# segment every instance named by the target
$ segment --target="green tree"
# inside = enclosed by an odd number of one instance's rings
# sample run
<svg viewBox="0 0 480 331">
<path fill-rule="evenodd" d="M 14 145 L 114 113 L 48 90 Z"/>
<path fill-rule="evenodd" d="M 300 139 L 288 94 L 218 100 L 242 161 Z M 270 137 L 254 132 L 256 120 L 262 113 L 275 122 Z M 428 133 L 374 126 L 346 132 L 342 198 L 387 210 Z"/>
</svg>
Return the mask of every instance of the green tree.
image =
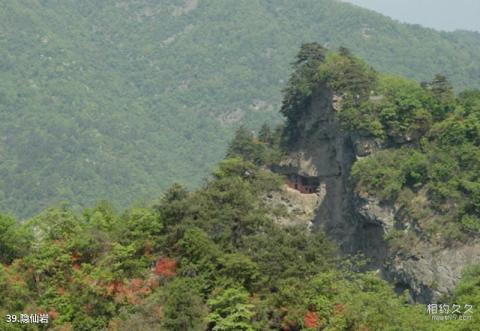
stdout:
<svg viewBox="0 0 480 331">
<path fill-rule="evenodd" d="M 456 103 L 455 96 L 453 90 L 453 88 L 445 76 L 437 73 L 432 81 L 429 86 L 429 88 L 437 102 L 433 108 L 433 112 L 434 116 L 438 119 L 443 119 L 450 113 L 455 109 Z"/>
<path fill-rule="evenodd" d="M 169 188 L 166 192 L 161 199 L 160 203 L 154 207 L 158 212 L 163 222 L 168 226 L 172 226 L 176 224 L 185 217 L 188 208 L 187 201 L 188 193 L 186 189 L 180 184 L 176 183 Z"/>
<path fill-rule="evenodd" d="M 452 101 L 454 97 L 453 88 L 445 76 L 440 74 L 436 74 L 434 78 L 430 84 L 430 88 L 434 96 L 438 99 L 443 103 L 447 103 Z"/>
<path fill-rule="evenodd" d="M 248 292 L 240 288 L 228 288 L 221 291 L 207 302 L 211 312 L 208 314 L 207 319 L 211 324 L 213 331 L 253 331 L 254 329 L 252 323 L 253 311 L 252 313 L 253 305 L 248 303 Z"/>
<path fill-rule="evenodd" d="M 266 145 L 257 140 L 253 133 L 253 132 L 242 126 L 236 131 L 236 132 L 234 137 L 230 143 L 226 155 L 228 158 L 237 157 L 241 157 L 256 164 L 262 164 L 266 162 L 267 155 L 266 152 Z"/>
<path fill-rule="evenodd" d="M 272 142 L 272 133 L 269 126 L 265 123 L 261 126 L 261 127 L 258 134 L 258 137 L 261 142 L 266 143 L 268 144 Z"/>
<path fill-rule="evenodd" d="M 24 226 L 19 225 L 18 221 L 12 217 L 0 214 L 0 263 L 10 264 L 14 259 L 19 258 L 28 252 L 29 247 L 32 240 L 32 233 Z"/>
<path fill-rule="evenodd" d="M 252 291 L 256 288 L 258 288 L 258 283 L 260 279 L 261 275 L 259 270 L 259 266 L 254 262 L 247 256 L 237 253 L 232 254 L 226 254 L 222 256 L 219 260 L 219 264 L 221 269 L 219 273 L 228 279 L 233 283 L 228 285 L 240 285 L 247 289 L 247 290 Z"/>
<path fill-rule="evenodd" d="M 166 300 L 164 307 L 164 317 L 162 321 L 162 329 L 170 331 L 198 331 L 205 330 L 206 307 L 196 289 L 195 283 L 187 279 L 178 279 L 169 284 L 165 289 Z"/>
<path fill-rule="evenodd" d="M 287 126 L 285 127 L 284 136 L 285 142 L 288 144 L 292 143 L 298 139 L 299 134 L 297 126 L 299 120 L 305 112 L 310 102 L 318 81 L 317 73 L 320 65 L 324 62 L 326 55 L 326 49 L 318 43 L 308 43 L 302 45 L 296 57 L 296 61 L 293 64 L 293 70 L 284 93 L 282 104 L 280 111 L 287 120 Z"/>
<path fill-rule="evenodd" d="M 294 66 L 298 66 L 307 64 L 309 68 L 315 69 L 318 65 L 320 63 L 324 60 L 326 55 L 327 49 L 318 43 L 314 42 L 312 43 L 308 43 L 302 44 L 298 53 L 296 57 L 296 61 L 294 62 Z"/>
</svg>

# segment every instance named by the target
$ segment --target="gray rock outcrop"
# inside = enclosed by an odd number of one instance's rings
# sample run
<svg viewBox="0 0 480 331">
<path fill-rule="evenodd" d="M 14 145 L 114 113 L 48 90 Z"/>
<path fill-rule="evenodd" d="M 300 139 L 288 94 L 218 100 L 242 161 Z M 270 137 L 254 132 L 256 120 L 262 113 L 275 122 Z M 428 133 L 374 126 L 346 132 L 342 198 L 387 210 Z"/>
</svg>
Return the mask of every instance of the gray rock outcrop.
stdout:
<svg viewBox="0 0 480 331">
<path fill-rule="evenodd" d="M 461 276 L 462 270 L 467 264 L 480 263 L 480 243 L 475 242 L 460 244 L 454 247 L 447 247 L 423 239 L 413 221 L 400 212 L 399 206 L 381 202 L 373 196 L 359 194 L 354 192 L 350 178 L 350 170 L 355 161 L 385 148 L 380 141 L 357 133 L 348 133 L 343 131 L 336 115 L 341 109 L 341 97 L 333 95 L 326 86 L 318 88 L 315 92 L 310 106 L 298 123 L 299 137 L 286 158 L 275 167 L 274 171 L 288 176 L 294 174 L 301 176 L 316 177 L 324 191 L 321 196 L 315 200 L 314 215 L 311 215 L 313 227 L 323 229 L 330 238 L 337 242 L 343 253 L 350 254 L 361 252 L 370 260 L 368 267 L 379 271 L 380 275 L 393 283 L 399 292 L 408 290 L 412 301 L 429 303 L 434 301 L 444 294 L 450 293 Z M 415 244 L 407 245 L 400 250 L 390 245 L 387 239 L 393 231 L 412 235 Z"/>
</svg>

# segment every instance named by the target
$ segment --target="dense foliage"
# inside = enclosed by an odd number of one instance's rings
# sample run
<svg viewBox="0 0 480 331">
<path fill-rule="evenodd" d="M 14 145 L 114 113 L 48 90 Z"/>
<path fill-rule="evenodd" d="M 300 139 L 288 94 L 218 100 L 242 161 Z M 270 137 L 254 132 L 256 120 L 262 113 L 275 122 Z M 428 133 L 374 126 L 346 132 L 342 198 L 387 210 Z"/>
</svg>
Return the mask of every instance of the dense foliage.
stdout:
<svg viewBox="0 0 480 331">
<path fill-rule="evenodd" d="M 199 190 L 190 193 L 178 185 L 172 186 L 154 207 L 133 207 L 120 214 L 116 213 L 108 203 L 102 202 L 78 215 L 66 207 L 50 209 L 23 223 L 14 222 L 8 217 L 1 217 L 0 236 L 12 238 L 2 246 L 0 272 L 0 314 L 45 312 L 50 316 L 49 330 L 267 330 L 312 330 L 320 328 L 330 330 L 397 330 L 432 329 L 422 306 L 409 305 L 404 297 L 397 297 L 389 285 L 373 274 L 357 272 L 361 264 L 341 262 L 337 259 L 335 248 L 322 233 L 310 233 L 303 227 L 282 228 L 272 222 L 261 196 L 278 188 L 281 181 L 277 176 L 240 158 L 231 158 L 223 161 L 210 180 Z M 2 320 L 2 330 L 20 330 L 19 324 L 7 324 Z M 31 324 L 28 330 L 37 330 Z"/>
<path fill-rule="evenodd" d="M 449 240 L 464 240 L 480 234 L 480 204 L 478 187 L 480 187 L 480 125 L 480 95 L 479 91 L 463 92 L 458 98 L 454 97 L 449 87 L 438 87 L 440 81 L 444 85 L 444 78 L 438 76 L 432 83 L 424 88 L 415 83 L 393 78 L 384 78 L 378 90 L 384 99 L 377 101 L 369 100 L 356 109 L 350 108 L 344 118 L 351 118 L 350 126 L 358 128 L 366 134 L 381 140 L 387 148 L 355 163 L 351 173 L 357 184 L 357 190 L 376 196 L 385 201 L 396 202 L 406 206 L 411 213 L 410 217 L 417 220 L 425 219 L 420 224 L 432 234 L 442 233 Z M 427 197 L 426 201 L 420 205 L 412 196 Z M 425 220 L 427 214 L 432 216 Z"/>
<path fill-rule="evenodd" d="M 465 32 L 444 33 L 396 22 L 381 15 L 333 0 L 275 0 L 229 1 L 214 0 L 122 1 L 27 0 L 23 1 L 2 1 L 0 7 L 0 209 L 26 218 L 51 205 L 66 201 L 76 206 L 89 206 L 99 199 L 109 199 L 116 206 L 126 206 L 134 199 L 151 199 L 176 181 L 192 188 L 201 184 L 201 180 L 223 156 L 228 139 L 240 123 L 255 127 L 266 120 L 279 119 L 276 113 L 289 69 L 288 65 L 300 44 L 314 40 L 333 48 L 344 45 L 363 57 L 378 70 L 402 74 L 418 80 L 429 80 L 439 71 L 449 77 L 457 89 L 480 86 L 479 71 L 480 38 L 478 34 Z"/>
<path fill-rule="evenodd" d="M 397 296 L 389 285 L 374 274 L 361 272 L 361 260 L 339 260 L 334 246 L 321 232 L 311 233 L 302 227 L 280 227 L 273 223 L 261 196 L 278 188 L 281 181 L 276 175 L 240 158 L 229 158 L 221 163 L 211 179 L 200 190 L 189 192 L 179 185 L 172 186 L 154 207 L 136 206 L 118 215 L 108 203 L 102 202 L 78 215 L 67 207 L 49 209 L 22 224 L 7 217 L 0 218 L 1 257 L 0 272 L 0 314 L 48 313 L 50 322 L 47 327 L 0 322 L 2 330 L 190 330 L 410 330 L 474 330 L 474 324 L 463 321 L 432 323 L 423 305 L 410 305 L 404 296 Z M 479 302 L 477 287 L 478 270 L 471 269 L 455 291 L 455 302 L 475 304 Z"/>
<path fill-rule="evenodd" d="M 285 94 L 281 111 L 287 119 L 283 137 L 288 146 L 293 144 L 304 128 L 297 123 L 308 116 L 308 111 L 318 111 L 310 107 L 314 95 L 326 90 L 330 93 L 321 97 L 332 99 L 334 110 L 343 129 L 355 140 L 361 138 L 361 144 L 371 144 L 368 157 L 363 157 L 353 164 L 351 173 L 357 194 L 362 197 L 370 196 L 378 199 L 383 203 L 397 204 L 397 208 L 405 207 L 409 222 L 414 222 L 432 238 L 440 235 L 449 244 L 453 241 L 464 241 L 479 236 L 480 228 L 480 90 L 465 91 L 456 96 L 446 77 L 437 74 L 431 82 L 419 83 L 395 76 L 377 73 L 362 61 L 354 56 L 346 48 L 341 48 L 338 53 L 328 51 L 316 44 L 306 44 L 300 51 L 298 57 L 303 57 L 306 49 L 311 50 L 303 60 L 296 63 Z"/>
<path fill-rule="evenodd" d="M 266 196 L 279 189 L 284 179 L 268 170 L 268 165 L 277 162 L 282 155 L 282 127 L 273 130 L 266 124 L 255 134 L 243 127 L 239 128 L 227 150 L 227 156 L 198 190 L 189 191 L 179 184 L 172 185 L 155 205 L 137 204 L 119 213 L 109 202 L 99 202 L 94 207 L 78 212 L 67 205 L 47 209 L 22 223 L 9 216 L 0 215 L 0 316 L 41 313 L 48 314 L 50 323 L 46 325 L 7 323 L 5 317 L 0 320 L 0 330 L 94 330 L 126 331 L 172 330 L 176 331 L 199 330 L 237 331 L 242 330 L 475 330 L 476 310 L 471 321 L 432 322 L 423 305 L 410 304 L 406 294 L 397 295 L 390 285 L 371 272 L 364 272 L 364 261 L 359 257 L 340 258 L 336 248 L 321 231 L 312 231 L 301 225 L 281 226 L 274 222 Z M 375 72 L 343 49 L 340 54 L 328 53 L 315 43 L 302 47 L 296 66 L 301 72 L 298 80 L 308 93 L 313 81 L 301 79 L 303 75 L 324 83 L 344 96 L 345 105 L 370 103 L 370 88 L 385 92 L 381 102 L 391 105 L 393 114 L 378 126 L 379 134 L 364 128 L 362 115 L 358 123 L 348 122 L 348 106 L 343 119 L 346 129 L 358 130 L 387 144 L 399 144 L 395 137 L 406 135 L 412 123 L 399 109 L 411 114 L 418 107 L 436 106 L 426 127 L 403 148 L 383 150 L 356 163 L 353 172 L 359 188 L 365 187 L 386 199 L 427 188 L 440 206 L 457 196 L 448 196 L 452 184 L 463 185 L 457 192 L 466 196 L 458 208 L 463 224 L 476 224 L 473 218 L 477 211 L 475 154 L 460 154 L 461 147 L 477 148 L 478 138 L 477 111 L 480 104 L 478 92 L 465 92 L 455 99 L 442 76 L 422 89 L 400 80 L 399 86 L 411 88 L 427 98 L 425 105 L 399 89 L 388 89 L 387 79 L 377 79 Z M 448 302 L 477 305 L 480 301 L 478 290 L 479 268 L 471 267 Z M 296 83 L 290 83 L 285 100 L 298 100 L 308 94 L 297 94 Z M 426 178 L 430 169 L 427 160 L 434 155 L 440 158 L 431 165 L 438 177 Z M 463 176 L 449 177 L 450 165 L 462 167 Z M 283 108 L 294 119 L 296 109 L 285 104 Z M 437 154 L 428 154 L 428 148 L 438 148 Z M 355 176 L 362 171 L 365 177 Z"/>
<path fill-rule="evenodd" d="M 285 129 L 280 125 L 273 131 L 267 124 L 263 124 L 259 130 L 258 135 L 242 126 L 237 130 L 228 147 L 226 157 L 238 157 L 251 162 L 258 166 L 270 166 L 279 162 L 285 154 L 281 147 L 282 135 Z"/>
</svg>

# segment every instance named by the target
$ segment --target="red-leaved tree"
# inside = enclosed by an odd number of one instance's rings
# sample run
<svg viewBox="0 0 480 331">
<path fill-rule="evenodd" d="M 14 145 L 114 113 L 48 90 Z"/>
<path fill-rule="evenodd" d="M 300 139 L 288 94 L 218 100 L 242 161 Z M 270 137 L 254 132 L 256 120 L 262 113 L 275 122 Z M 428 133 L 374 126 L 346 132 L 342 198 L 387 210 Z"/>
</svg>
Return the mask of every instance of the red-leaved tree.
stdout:
<svg viewBox="0 0 480 331">
<path fill-rule="evenodd" d="M 176 272 L 176 260 L 165 257 L 162 257 L 157 260 L 155 267 L 154 273 L 159 276 L 163 276 L 168 277 L 175 276 Z"/>
<path fill-rule="evenodd" d="M 319 318 L 316 312 L 308 311 L 304 316 L 304 326 L 308 329 L 314 329 L 318 328 L 319 324 Z"/>
</svg>

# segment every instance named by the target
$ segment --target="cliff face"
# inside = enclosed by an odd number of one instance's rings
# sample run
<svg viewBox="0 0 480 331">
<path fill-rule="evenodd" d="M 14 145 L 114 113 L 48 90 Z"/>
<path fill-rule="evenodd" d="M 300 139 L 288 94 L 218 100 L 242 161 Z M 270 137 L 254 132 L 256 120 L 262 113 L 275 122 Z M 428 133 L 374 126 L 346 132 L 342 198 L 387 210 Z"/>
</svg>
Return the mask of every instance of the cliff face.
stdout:
<svg viewBox="0 0 480 331">
<path fill-rule="evenodd" d="M 318 183 L 315 193 L 298 193 L 299 195 L 316 197 L 308 209 L 313 211 L 310 216 L 313 228 L 322 228 L 330 238 L 337 242 L 344 254 L 354 254 L 361 251 L 370 261 L 368 267 L 379 272 L 386 279 L 392 282 L 400 292 L 408 289 L 412 301 L 423 302 L 431 302 L 443 294 L 450 293 L 466 264 L 480 263 L 480 243 L 460 244 L 446 247 L 423 238 L 421 231 L 403 210 L 401 206 L 380 203 L 375 197 L 354 192 L 350 177 L 351 167 L 358 158 L 365 157 L 383 148 L 377 140 L 354 133 L 342 131 L 336 115 L 340 108 L 341 99 L 324 86 L 320 86 L 314 93 L 310 106 L 298 124 L 299 137 L 287 156 L 273 170 L 290 178 L 299 178 Z M 412 241 L 398 249 L 387 239 L 394 230 L 414 234 Z M 295 200 L 301 203 L 302 199 Z"/>
<path fill-rule="evenodd" d="M 312 221 L 314 227 L 321 228 L 340 246 L 341 250 L 347 254 L 353 254 L 359 251 L 363 252 L 372 259 L 371 268 L 378 268 L 385 257 L 385 249 L 383 241 L 383 230 L 381 222 L 373 219 L 369 221 L 360 221 L 361 216 L 356 208 L 356 203 L 349 179 L 351 167 L 357 157 L 369 153 L 374 147 L 371 141 L 351 135 L 342 131 L 336 115 L 339 98 L 333 95 L 327 87 L 323 86 L 316 90 L 309 109 L 305 112 L 305 116 L 298 123 L 300 136 L 287 157 L 274 169 L 279 173 L 289 176 L 293 174 L 309 178 L 313 177 L 317 178 L 320 184 L 316 194 L 320 197 Z M 376 210 L 380 213 L 387 212 L 382 210 Z"/>
<path fill-rule="evenodd" d="M 352 210 L 352 201 L 349 197 L 348 175 L 355 156 L 352 144 L 349 136 L 341 132 L 331 100 L 333 96 L 327 87 L 321 87 L 316 90 L 309 110 L 305 112 L 305 117 L 298 122 L 300 136 L 288 157 L 281 162 L 275 170 L 280 173 L 288 176 L 295 174 L 305 178 L 318 178 L 320 192 L 323 187 L 324 192 L 316 209 L 313 221 L 314 227 L 321 227 L 347 252 L 353 252 L 358 250 L 357 243 L 354 239 L 356 232 L 355 219 L 349 214 Z"/>
</svg>

